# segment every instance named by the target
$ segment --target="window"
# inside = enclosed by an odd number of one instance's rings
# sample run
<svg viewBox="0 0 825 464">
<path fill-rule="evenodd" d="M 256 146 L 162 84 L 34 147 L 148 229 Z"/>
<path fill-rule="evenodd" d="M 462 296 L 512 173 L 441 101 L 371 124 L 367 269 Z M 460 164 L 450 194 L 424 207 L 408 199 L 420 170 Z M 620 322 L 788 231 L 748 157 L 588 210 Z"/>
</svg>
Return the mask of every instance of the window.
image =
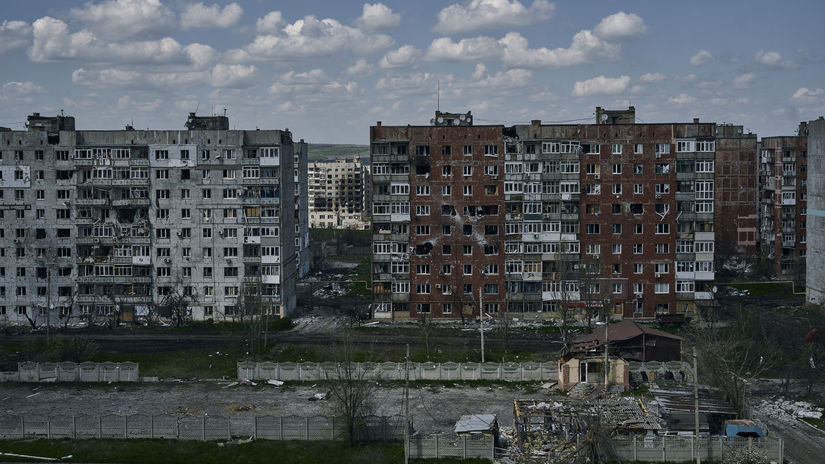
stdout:
<svg viewBox="0 0 825 464">
<path fill-rule="evenodd" d="M 714 173 L 714 160 L 700 160 L 695 163 L 697 173 Z"/>
<path fill-rule="evenodd" d="M 441 152 L 442 156 L 450 156 L 451 154 L 451 146 L 447 145 L 441 147 Z"/>
<path fill-rule="evenodd" d="M 622 224 L 620 223 L 616 223 L 612 224 L 612 233 L 615 234 L 621 234 L 622 232 Z"/>
<path fill-rule="evenodd" d="M 664 223 L 656 223 L 655 233 L 658 234 L 669 234 L 670 232 L 670 224 Z"/>
<path fill-rule="evenodd" d="M 420 145 L 416 146 L 416 155 L 421 156 L 429 156 L 430 152 L 430 147 L 427 145 Z"/>
<path fill-rule="evenodd" d="M 472 176 L 473 167 L 471 166 L 463 166 L 463 176 L 466 177 Z"/>
<path fill-rule="evenodd" d="M 416 235 L 429 235 L 430 233 L 430 226 L 428 225 L 419 225 L 415 227 L 415 231 Z"/>
<path fill-rule="evenodd" d="M 472 146 L 470 145 L 465 145 L 463 146 L 463 150 L 462 152 L 464 156 L 472 156 Z"/>
<path fill-rule="evenodd" d="M 612 187 L 612 193 L 615 194 L 621 194 L 622 192 L 622 184 L 613 184 Z"/>
<path fill-rule="evenodd" d="M 695 283 L 696 282 L 692 281 L 676 280 L 676 293 L 683 292 L 694 292 L 695 287 Z"/>
<path fill-rule="evenodd" d="M 715 142 L 711 140 L 712 141 L 697 141 L 695 147 L 696 147 L 695 151 L 700 152 L 711 152 L 715 151 Z"/>
<path fill-rule="evenodd" d="M 591 255 L 599 255 L 600 253 L 600 245 L 598 244 L 587 244 L 586 247 L 586 254 Z"/>
<path fill-rule="evenodd" d="M 637 244 L 633 244 L 633 253 L 636 254 L 642 254 L 643 252 L 643 244 L 639 243 L 635 243 Z"/>
<path fill-rule="evenodd" d="M 484 148 L 484 155 L 487 156 L 498 156 L 499 152 L 499 147 L 496 145 L 485 145 Z"/>
<path fill-rule="evenodd" d="M 417 185 L 416 188 L 416 195 L 423 196 L 431 195 L 430 194 L 430 186 L 428 185 Z"/>
<path fill-rule="evenodd" d="M 655 184 L 655 193 L 660 195 L 663 194 L 668 194 L 670 191 L 670 184 Z"/>
<path fill-rule="evenodd" d="M 420 264 L 416 265 L 416 274 L 421 275 L 429 275 L 430 273 L 430 265 L 428 264 Z"/>
<path fill-rule="evenodd" d="M 463 195 L 466 196 L 471 196 L 473 192 L 473 186 L 471 185 L 464 185 L 463 188 Z"/>
<path fill-rule="evenodd" d="M 462 271 L 463 275 L 472 275 L 473 272 L 471 264 L 464 264 L 462 267 Z"/>
<path fill-rule="evenodd" d="M 614 155 L 621 155 L 622 153 L 622 145 L 619 143 L 613 143 L 611 146 L 612 149 L 611 152 Z"/>
<path fill-rule="evenodd" d="M 665 254 L 669 253 L 669 244 L 667 243 L 659 243 L 655 244 L 655 252 L 658 254 Z"/>
<path fill-rule="evenodd" d="M 430 294 L 431 292 L 430 283 L 425 283 L 427 284 L 417 284 L 416 287 L 416 293 L 419 294 Z M 429 305 L 427 305 L 427 306 L 429 310 Z"/>
<path fill-rule="evenodd" d="M 168 160 L 169 158 L 169 154 L 168 150 L 155 150 L 154 155 L 155 153 L 155 159 L 158 160 Z"/>
<path fill-rule="evenodd" d="M 621 164 L 615 163 L 614 163 L 612 167 L 612 174 L 615 175 L 620 175 L 622 172 Z"/>
<path fill-rule="evenodd" d="M 669 292 L 669 283 L 655 283 L 654 288 L 654 292 L 657 294 L 668 294 Z"/>
<path fill-rule="evenodd" d="M 622 250 L 622 248 L 621 244 L 612 244 L 612 253 L 615 254 L 621 254 Z"/>
<path fill-rule="evenodd" d="M 429 216 L 430 214 L 430 205 L 416 205 L 416 215 L 421 216 Z"/>
<path fill-rule="evenodd" d="M 677 153 L 684 152 L 692 152 L 696 151 L 695 148 L 695 141 L 689 140 L 678 140 L 676 146 L 677 144 Z"/>
<path fill-rule="evenodd" d="M 590 235 L 595 235 L 600 233 L 600 224 L 596 223 L 597 224 L 587 224 L 586 227 L 586 233 Z"/>
<path fill-rule="evenodd" d="M 654 272 L 658 274 L 668 274 L 669 272 L 669 264 L 667 263 L 658 263 L 654 264 Z"/>
<path fill-rule="evenodd" d="M 642 274 L 643 272 L 643 267 L 644 267 L 642 263 L 634 263 L 633 266 L 633 273 L 636 274 Z"/>
<path fill-rule="evenodd" d="M 643 194 L 643 189 L 644 191 L 643 184 L 634 184 L 633 191 L 634 194 Z"/>
<path fill-rule="evenodd" d="M 643 154 L 644 150 L 643 149 L 643 144 L 639 143 L 637 143 L 633 145 L 634 150 L 634 154 Z"/>
<path fill-rule="evenodd" d="M 714 253 L 714 241 L 696 241 L 694 245 L 695 245 L 695 253 Z"/>
</svg>

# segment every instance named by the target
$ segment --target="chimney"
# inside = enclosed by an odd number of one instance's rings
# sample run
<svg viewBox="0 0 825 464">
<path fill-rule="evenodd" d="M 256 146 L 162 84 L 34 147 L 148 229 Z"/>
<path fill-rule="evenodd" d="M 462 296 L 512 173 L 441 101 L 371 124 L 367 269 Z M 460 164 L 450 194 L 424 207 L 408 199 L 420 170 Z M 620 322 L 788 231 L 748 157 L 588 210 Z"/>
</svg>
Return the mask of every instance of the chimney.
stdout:
<svg viewBox="0 0 825 464">
<path fill-rule="evenodd" d="M 694 124 L 698 124 L 700 122 L 700 118 L 693 118 L 693 122 Z"/>
<path fill-rule="evenodd" d="M 376 126 L 380 126 L 378 127 L 382 126 L 382 121 L 377 121 Z"/>
</svg>

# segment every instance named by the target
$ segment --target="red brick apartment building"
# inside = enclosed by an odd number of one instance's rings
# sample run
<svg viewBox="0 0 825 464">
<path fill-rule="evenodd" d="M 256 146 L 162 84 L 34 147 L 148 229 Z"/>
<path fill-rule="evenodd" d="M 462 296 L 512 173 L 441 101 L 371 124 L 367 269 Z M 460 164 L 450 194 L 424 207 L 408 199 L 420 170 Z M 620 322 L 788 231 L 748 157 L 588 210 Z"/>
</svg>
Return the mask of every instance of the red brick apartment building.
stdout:
<svg viewBox="0 0 825 464">
<path fill-rule="evenodd" d="M 807 157 L 808 143 L 806 123 L 800 123 L 798 136 L 763 137 L 761 141 L 761 154 L 759 166 L 760 200 L 759 210 L 761 251 L 763 256 L 771 265 L 775 274 L 796 278 L 804 274 L 806 255 L 807 200 Z"/>
<path fill-rule="evenodd" d="M 513 127 L 472 125 L 472 114 L 437 113 L 430 126 L 371 126 L 373 185 L 373 315 L 377 318 L 405 319 L 422 317 L 464 318 L 478 316 L 481 305 L 487 314 L 530 318 L 554 317 L 561 308 L 574 307 L 596 312 L 611 311 L 618 317 L 653 318 L 660 314 L 691 314 L 697 305 L 711 301 L 717 243 L 722 239 L 731 250 L 755 248 L 757 186 L 755 180 L 746 178 L 755 168 L 756 136 L 742 133 L 742 127 L 702 123 L 635 124 L 635 108 L 618 111 L 596 109 L 596 124 L 544 125 L 539 121 Z"/>
</svg>

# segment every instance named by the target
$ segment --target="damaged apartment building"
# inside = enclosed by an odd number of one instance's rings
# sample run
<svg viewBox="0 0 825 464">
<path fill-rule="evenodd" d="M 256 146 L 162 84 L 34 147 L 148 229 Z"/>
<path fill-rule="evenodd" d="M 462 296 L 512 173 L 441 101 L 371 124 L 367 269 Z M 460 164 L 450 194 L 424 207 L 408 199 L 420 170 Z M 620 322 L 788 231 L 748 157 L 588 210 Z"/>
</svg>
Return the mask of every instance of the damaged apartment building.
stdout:
<svg viewBox="0 0 825 464">
<path fill-rule="evenodd" d="M 755 134 L 744 133 L 741 126 L 694 121 L 687 123 L 635 123 L 635 108 L 617 111 L 597 109 L 594 124 L 543 124 L 539 121 L 511 127 L 473 124 L 473 114 L 437 113 L 429 126 L 386 126 L 379 123 L 371 128 L 373 244 L 372 263 L 373 317 L 399 319 L 426 317 L 461 318 L 479 316 L 479 307 L 492 316 L 506 312 L 521 318 L 553 317 L 562 307 L 609 311 L 617 317 L 650 318 L 666 315 L 692 315 L 698 306 L 711 303 L 716 269 L 721 265 L 720 242 L 737 254 L 756 250 L 757 220 L 757 142 Z"/>
<path fill-rule="evenodd" d="M 7 323 L 56 324 L 99 318 L 127 321 L 162 315 L 176 295 L 194 319 L 231 320 L 249 310 L 243 301 L 258 301 L 260 311 L 277 317 L 290 314 L 295 307 L 295 279 L 309 269 L 306 164 L 307 144 L 294 141 L 287 130 L 230 130 L 227 116 L 200 117 L 191 112 L 183 130 L 76 130 L 73 116 L 45 117 L 35 113 L 28 118 L 27 131 L 0 131 L 0 222 L 0 320 Z"/>
<path fill-rule="evenodd" d="M 355 156 L 351 159 L 341 158 L 333 160 L 314 161 L 308 165 L 309 195 L 309 209 L 310 225 L 315 228 L 335 228 L 364 229 L 369 227 L 369 215 L 366 207 L 369 199 L 369 166 L 361 161 L 360 157 Z"/>
</svg>

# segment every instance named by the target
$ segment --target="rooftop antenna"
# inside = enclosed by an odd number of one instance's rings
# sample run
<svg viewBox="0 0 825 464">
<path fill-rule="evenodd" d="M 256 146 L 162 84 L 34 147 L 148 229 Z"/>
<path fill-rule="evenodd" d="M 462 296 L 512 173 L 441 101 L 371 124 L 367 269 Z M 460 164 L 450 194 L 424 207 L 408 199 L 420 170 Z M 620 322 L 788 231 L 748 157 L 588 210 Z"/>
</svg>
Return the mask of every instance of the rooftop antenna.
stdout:
<svg viewBox="0 0 825 464">
<path fill-rule="evenodd" d="M 440 112 L 440 80 L 437 80 L 437 111 Z"/>
<path fill-rule="evenodd" d="M 198 102 L 196 107 L 195 114 L 197 114 L 199 107 L 200 103 Z"/>
<path fill-rule="evenodd" d="M 226 115 L 227 109 L 225 106 L 223 109 L 223 114 L 224 118 Z"/>
</svg>

